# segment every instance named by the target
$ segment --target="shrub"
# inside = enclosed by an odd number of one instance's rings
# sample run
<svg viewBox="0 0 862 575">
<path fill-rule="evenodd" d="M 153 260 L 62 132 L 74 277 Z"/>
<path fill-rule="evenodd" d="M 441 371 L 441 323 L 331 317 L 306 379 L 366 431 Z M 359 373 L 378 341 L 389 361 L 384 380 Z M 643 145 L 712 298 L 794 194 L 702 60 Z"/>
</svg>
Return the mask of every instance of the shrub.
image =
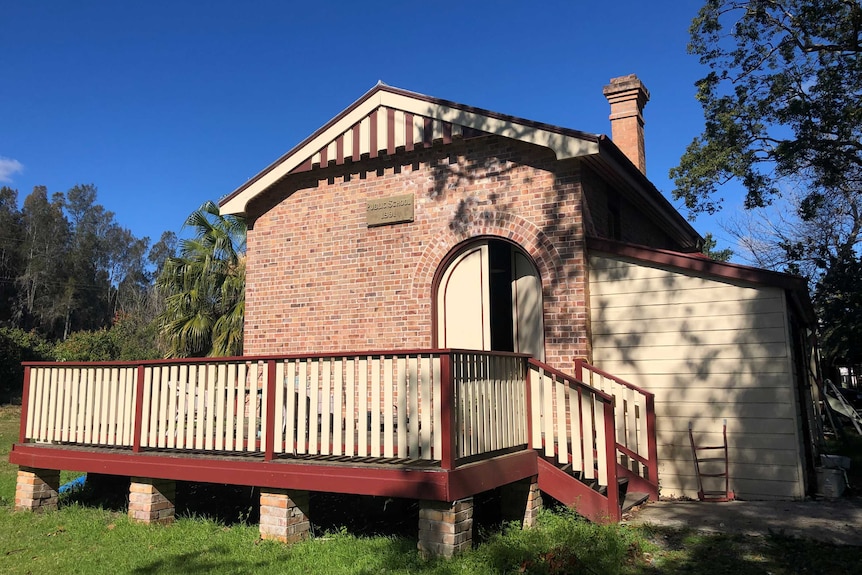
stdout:
<svg viewBox="0 0 862 575">
<path fill-rule="evenodd" d="M 118 349 L 110 333 L 106 329 L 95 331 L 80 331 L 72 333 L 66 340 L 57 344 L 54 349 L 55 359 L 59 361 L 111 361 L 118 357 Z"/>
<path fill-rule="evenodd" d="M 23 385 L 23 376 L 24 372 L 21 362 L 28 361 L 40 361 L 52 359 L 52 347 L 45 339 L 33 332 L 27 332 L 18 328 L 0 327 L 0 403 L 20 402 Z"/>
</svg>

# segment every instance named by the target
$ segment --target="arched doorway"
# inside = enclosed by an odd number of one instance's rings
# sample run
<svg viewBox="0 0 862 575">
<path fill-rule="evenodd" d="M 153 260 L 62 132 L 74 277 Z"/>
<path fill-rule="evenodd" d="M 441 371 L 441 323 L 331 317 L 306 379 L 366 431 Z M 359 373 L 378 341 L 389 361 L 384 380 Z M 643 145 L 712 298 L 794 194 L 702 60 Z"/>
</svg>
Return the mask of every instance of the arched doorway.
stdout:
<svg viewBox="0 0 862 575">
<path fill-rule="evenodd" d="M 471 243 L 459 250 L 447 263 L 436 288 L 437 330 L 437 346 L 442 347 L 521 352 L 544 361 L 544 334 L 541 279 L 533 262 L 521 249 L 509 242 L 497 239 L 483 239 Z"/>
</svg>

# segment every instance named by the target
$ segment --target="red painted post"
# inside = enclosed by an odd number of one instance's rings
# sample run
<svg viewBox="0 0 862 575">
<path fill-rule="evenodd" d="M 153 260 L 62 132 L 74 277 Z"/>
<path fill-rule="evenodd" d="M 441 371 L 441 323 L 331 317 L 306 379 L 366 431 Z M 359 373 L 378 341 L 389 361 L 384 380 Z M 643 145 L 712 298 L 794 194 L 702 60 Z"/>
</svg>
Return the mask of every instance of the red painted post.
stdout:
<svg viewBox="0 0 862 575">
<path fill-rule="evenodd" d="M 646 428 L 648 447 L 648 454 L 647 452 L 648 462 L 647 466 L 649 477 L 649 481 L 651 485 L 655 486 L 651 495 L 652 500 L 658 500 L 658 472 L 657 449 L 656 426 L 656 420 L 654 395 L 650 394 L 646 396 Z"/>
<path fill-rule="evenodd" d="M 606 450 L 606 456 L 608 468 L 608 484 L 607 488 L 608 510 L 609 518 L 613 521 L 618 523 L 621 518 L 621 508 L 619 498 L 619 485 L 617 479 L 617 463 L 614 418 L 614 407 L 613 402 L 608 402 L 603 404 L 604 414 L 604 418 Z"/>
<path fill-rule="evenodd" d="M 135 408 L 133 428 L 133 452 L 140 452 L 142 439 L 141 435 L 142 429 L 143 411 L 144 383 L 145 365 L 137 365 L 137 373 L 135 395 Z"/>
<path fill-rule="evenodd" d="M 578 381 L 584 382 L 583 375 L 583 366 L 584 360 L 581 358 L 575 358 L 575 376 Z"/>
<path fill-rule="evenodd" d="M 30 385 L 31 369 L 29 366 L 25 366 L 24 371 L 24 378 L 22 396 L 22 408 L 19 432 L 19 442 L 23 444 L 26 440 L 26 433 L 27 417 L 29 405 L 29 393 Z"/>
<path fill-rule="evenodd" d="M 276 375 L 276 361 L 271 359 L 267 361 L 267 376 L 266 427 L 263 431 L 263 439 L 265 442 L 265 452 L 264 457 L 265 461 L 270 461 L 274 458 L 275 420 L 275 397 Z M 284 386 L 284 381 L 279 383 Z"/>
<path fill-rule="evenodd" d="M 451 352 L 444 352 L 440 357 L 442 378 L 440 383 L 441 387 L 441 416 L 440 429 L 442 440 L 441 468 L 447 470 L 453 469 L 456 450 L 456 426 L 455 417 L 456 411 L 454 403 L 454 380 L 453 367 L 451 359 Z"/>
</svg>

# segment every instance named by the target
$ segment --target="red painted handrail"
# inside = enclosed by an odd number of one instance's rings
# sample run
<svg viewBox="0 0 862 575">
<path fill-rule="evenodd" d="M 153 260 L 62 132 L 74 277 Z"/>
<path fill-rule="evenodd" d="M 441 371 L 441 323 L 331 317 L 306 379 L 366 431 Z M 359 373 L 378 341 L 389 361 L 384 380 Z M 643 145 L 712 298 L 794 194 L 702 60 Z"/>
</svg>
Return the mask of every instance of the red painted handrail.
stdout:
<svg viewBox="0 0 862 575">
<path fill-rule="evenodd" d="M 174 364 L 223 363 L 261 362 L 296 359 L 307 359 L 332 358 L 360 356 L 375 357 L 392 357 L 402 355 L 440 355 L 458 353 L 467 353 L 477 355 L 530 358 L 527 354 L 509 352 L 474 350 L 455 348 L 410 348 L 406 349 L 370 350 L 343 352 L 303 353 L 213 357 L 179 358 L 121 361 L 101 361 L 93 362 L 71 361 L 31 361 L 21 362 L 22 366 L 55 367 L 120 367 Z"/>
<path fill-rule="evenodd" d="M 583 372 L 588 371 L 601 376 L 644 396 L 646 413 L 645 417 L 647 440 L 647 452 L 645 456 L 635 453 L 617 442 L 616 449 L 628 456 L 633 458 L 646 466 L 649 477 L 649 482 L 655 485 L 655 491 L 652 495 L 657 496 L 658 471 L 655 402 L 655 395 L 648 391 L 587 363 L 584 359 L 575 359 L 576 375 L 579 379 L 583 379 Z"/>
<path fill-rule="evenodd" d="M 591 372 L 606 378 L 610 379 L 623 386 L 633 390 L 645 396 L 654 396 L 654 394 L 646 390 L 619 378 L 586 362 L 585 360 L 579 358 L 575 360 L 576 370 L 576 377 L 582 381 L 583 381 L 582 373 L 584 369 Z"/>
<path fill-rule="evenodd" d="M 530 365 L 540 368 L 547 373 L 551 374 L 560 379 L 577 387 L 583 388 L 600 399 L 605 403 L 609 403 L 613 404 L 614 398 L 610 395 L 587 384 L 579 377 L 573 377 L 553 368 L 542 362 L 531 357 L 529 360 Z"/>
</svg>

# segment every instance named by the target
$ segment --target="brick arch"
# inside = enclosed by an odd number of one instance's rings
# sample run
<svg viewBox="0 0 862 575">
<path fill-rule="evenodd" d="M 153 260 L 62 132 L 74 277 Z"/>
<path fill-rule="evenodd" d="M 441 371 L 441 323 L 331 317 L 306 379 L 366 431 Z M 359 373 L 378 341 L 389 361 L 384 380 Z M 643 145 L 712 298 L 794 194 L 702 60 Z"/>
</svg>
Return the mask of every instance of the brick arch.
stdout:
<svg viewBox="0 0 862 575">
<path fill-rule="evenodd" d="M 542 280 L 543 294 L 548 297 L 547 289 L 563 267 L 562 258 L 550 238 L 535 224 L 515 214 L 491 210 L 487 210 L 478 214 L 465 224 L 453 226 L 437 235 L 426 247 L 422 254 L 413 279 L 413 291 L 414 301 L 432 303 L 434 295 L 432 289 L 435 274 L 450 253 L 463 244 L 471 240 L 484 237 L 497 237 L 506 239 L 518 245 L 533 261 Z"/>
</svg>

